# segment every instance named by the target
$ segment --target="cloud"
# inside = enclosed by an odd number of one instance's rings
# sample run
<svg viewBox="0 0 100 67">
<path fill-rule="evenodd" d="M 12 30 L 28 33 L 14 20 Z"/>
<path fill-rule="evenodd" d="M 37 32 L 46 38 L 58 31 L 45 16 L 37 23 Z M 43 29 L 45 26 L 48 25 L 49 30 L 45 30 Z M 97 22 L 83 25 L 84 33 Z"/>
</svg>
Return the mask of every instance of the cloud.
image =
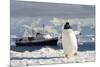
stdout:
<svg viewBox="0 0 100 67">
<path fill-rule="evenodd" d="M 62 25 L 66 23 L 68 20 L 69 19 L 64 19 L 55 17 L 54 16 L 52 20 L 49 21 L 52 23 L 56 26 Z"/>
</svg>

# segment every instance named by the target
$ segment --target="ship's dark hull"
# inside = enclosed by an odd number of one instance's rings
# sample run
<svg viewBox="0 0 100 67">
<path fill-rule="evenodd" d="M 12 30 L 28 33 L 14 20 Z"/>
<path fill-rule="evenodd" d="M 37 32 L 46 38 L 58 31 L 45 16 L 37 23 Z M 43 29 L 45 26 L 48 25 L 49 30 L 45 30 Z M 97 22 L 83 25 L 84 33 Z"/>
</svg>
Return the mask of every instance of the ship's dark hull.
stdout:
<svg viewBox="0 0 100 67">
<path fill-rule="evenodd" d="M 57 45 L 58 38 L 53 38 L 51 39 L 41 40 L 37 41 L 39 40 L 35 41 L 23 42 L 16 42 L 16 46 L 50 46 Z"/>
</svg>

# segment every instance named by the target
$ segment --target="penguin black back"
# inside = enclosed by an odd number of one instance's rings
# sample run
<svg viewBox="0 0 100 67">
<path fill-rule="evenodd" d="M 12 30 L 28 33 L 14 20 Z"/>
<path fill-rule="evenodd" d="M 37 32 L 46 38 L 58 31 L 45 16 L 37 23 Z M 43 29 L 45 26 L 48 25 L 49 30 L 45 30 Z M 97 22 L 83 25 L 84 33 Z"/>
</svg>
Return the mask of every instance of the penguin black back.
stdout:
<svg viewBox="0 0 100 67">
<path fill-rule="evenodd" d="M 65 26 L 64 24 L 64 29 L 72 29 L 69 23 L 70 22 L 66 22 Z"/>
</svg>

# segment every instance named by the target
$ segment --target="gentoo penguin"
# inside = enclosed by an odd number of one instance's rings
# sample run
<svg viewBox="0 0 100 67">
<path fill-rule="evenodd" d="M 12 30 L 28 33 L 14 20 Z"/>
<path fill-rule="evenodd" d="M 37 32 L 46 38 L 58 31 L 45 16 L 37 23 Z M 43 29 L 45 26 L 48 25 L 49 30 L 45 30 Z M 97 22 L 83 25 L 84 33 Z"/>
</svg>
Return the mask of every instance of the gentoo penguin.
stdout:
<svg viewBox="0 0 100 67">
<path fill-rule="evenodd" d="M 75 55 L 77 55 L 77 51 L 78 47 L 77 44 L 77 40 L 75 34 L 70 25 L 69 22 L 65 22 L 67 23 L 65 24 L 62 32 L 62 43 L 64 51 L 65 57 L 67 58 L 71 57 Z"/>
</svg>

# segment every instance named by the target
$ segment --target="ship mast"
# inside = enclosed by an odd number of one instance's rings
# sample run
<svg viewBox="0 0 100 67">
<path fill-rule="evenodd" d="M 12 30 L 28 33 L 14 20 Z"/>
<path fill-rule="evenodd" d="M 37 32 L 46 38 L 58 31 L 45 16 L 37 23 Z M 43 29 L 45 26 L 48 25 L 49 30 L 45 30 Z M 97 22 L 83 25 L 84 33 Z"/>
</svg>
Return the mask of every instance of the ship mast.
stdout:
<svg viewBox="0 0 100 67">
<path fill-rule="evenodd" d="M 32 28 L 32 38 L 34 33 L 34 32 Z"/>
<path fill-rule="evenodd" d="M 80 27 L 81 23 L 79 21 L 78 24 L 77 30 L 80 32 L 78 36 L 78 42 L 80 42 L 80 37 L 81 29 L 81 25 Z"/>
<path fill-rule="evenodd" d="M 33 26 L 32 25 L 31 34 L 32 32 L 32 37 L 34 37 L 33 33 L 34 34 Z"/>
<path fill-rule="evenodd" d="M 45 25 L 43 23 L 43 35 L 45 32 Z"/>
<path fill-rule="evenodd" d="M 78 22 L 78 30 L 81 31 L 80 22 Z"/>
</svg>

